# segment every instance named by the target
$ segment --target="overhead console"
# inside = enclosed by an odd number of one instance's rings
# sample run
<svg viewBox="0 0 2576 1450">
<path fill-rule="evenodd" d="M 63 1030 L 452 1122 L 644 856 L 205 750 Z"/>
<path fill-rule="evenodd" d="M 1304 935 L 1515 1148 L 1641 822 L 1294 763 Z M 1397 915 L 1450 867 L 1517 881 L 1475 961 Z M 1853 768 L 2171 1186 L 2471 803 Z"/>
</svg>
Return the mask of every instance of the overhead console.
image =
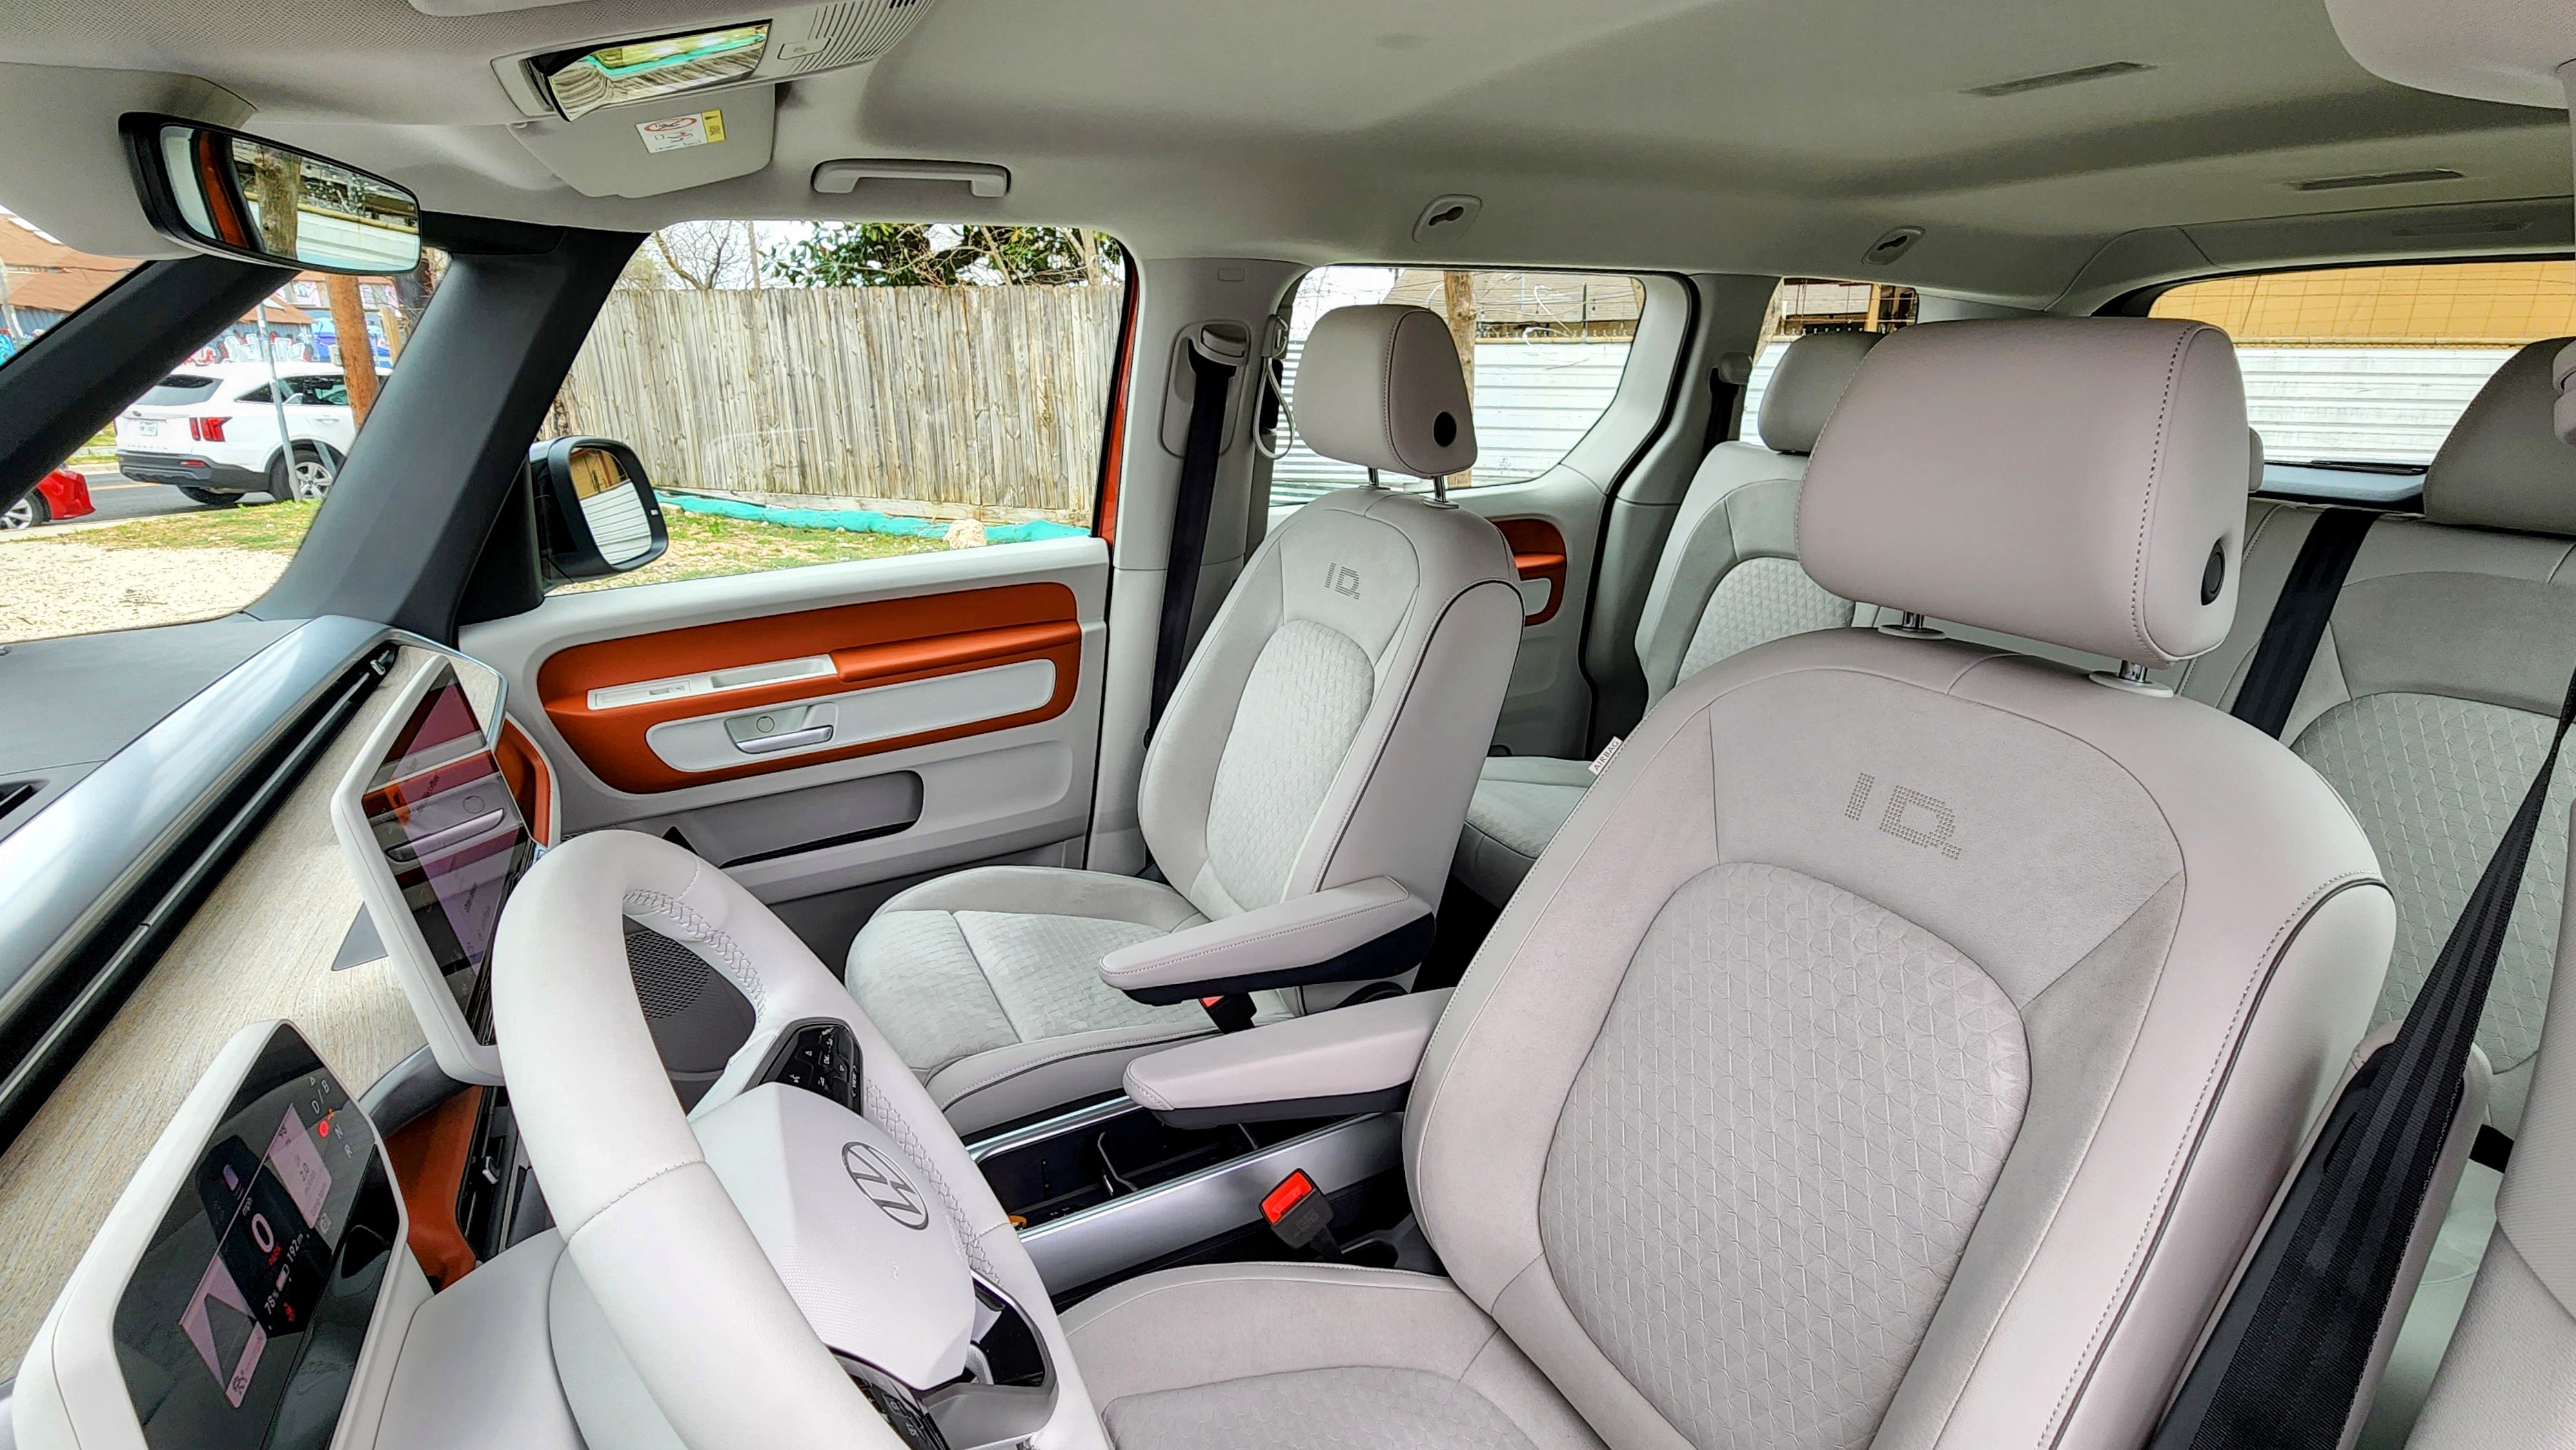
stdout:
<svg viewBox="0 0 2576 1450">
<path fill-rule="evenodd" d="M 30 1345 L 15 1382 L 15 1441 L 24 1450 L 144 1444 L 159 1450 L 320 1450 L 334 1442 L 348 1406 L 378 1413 L 393 1367 L 371 1332 L 379 1322 L 404 1323 L 429 1290 L 404 1245 L 406 1217 L 373 1125 L 293 1026 L 276 1021 L 244 1027 L 227 1045 L 181 1107 L 108 1217 Z"/>
<path fill-rule="evenodd" d="M 778 83 L 871 62 L 893 49 L 931 7 L 930 0 L 847 0 L 777 12 L 772 17 L 689 32 L 644 34 L 571 49 L 505 56 L 494 61 L 494 73 L 528 121 L 512 131 L 549 168 L 585 195 L 643 197 L 749 174 L 770 164 Z M 414 0 L 423 10 L 517 8 L 468 0 Z"/>
</svg>

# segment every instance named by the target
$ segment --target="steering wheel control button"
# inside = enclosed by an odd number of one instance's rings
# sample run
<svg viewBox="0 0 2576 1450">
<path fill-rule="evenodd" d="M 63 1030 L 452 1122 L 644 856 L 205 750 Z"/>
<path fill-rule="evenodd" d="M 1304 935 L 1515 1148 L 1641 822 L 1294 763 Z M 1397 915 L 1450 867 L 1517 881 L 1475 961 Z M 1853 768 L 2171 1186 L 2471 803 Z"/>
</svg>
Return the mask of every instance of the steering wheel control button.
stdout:
<svg viewBox="0 0 2576 1450">
<path fill-rule="evenodd" d="M 795 1024 L 785 1031 L 753 1080 L 759 1083 L 775 1082 L 819 1095 L 855 1112 L 861 1111 L 861 1060 L 855 1036 L 846 1024 L 829 1018 Z"/>
<path fill-rule="evenodd" d="M 931 1218 L 927 1200 L 904 1173 L 884 1152 L 867 1143 L 849 1142 L 842 1149 L 843 1165 L 854 1183 L 886 1216 L 904 1229 L 927 1230 Z"/>
</svg>

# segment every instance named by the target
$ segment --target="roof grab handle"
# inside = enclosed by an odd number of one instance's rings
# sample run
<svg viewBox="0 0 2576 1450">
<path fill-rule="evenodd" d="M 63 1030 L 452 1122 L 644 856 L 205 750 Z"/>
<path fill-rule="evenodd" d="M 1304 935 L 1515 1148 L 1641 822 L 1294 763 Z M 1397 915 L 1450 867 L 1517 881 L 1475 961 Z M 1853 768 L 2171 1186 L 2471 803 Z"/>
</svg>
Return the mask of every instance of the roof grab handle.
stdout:
<svg viewBox="0 0 2576 1450">
<path fill-rule="evenodd" d="M 811 189 L 820 194 L 850 194 L 861 181 L 941 182 L 963 184 L 975 198 L 1001 198 L 1008 194 L 1011 178 L 1007 168 L 995 164 L 913 159 L 837 159 L 818 164 L 811 175 Z"/>
</svg>

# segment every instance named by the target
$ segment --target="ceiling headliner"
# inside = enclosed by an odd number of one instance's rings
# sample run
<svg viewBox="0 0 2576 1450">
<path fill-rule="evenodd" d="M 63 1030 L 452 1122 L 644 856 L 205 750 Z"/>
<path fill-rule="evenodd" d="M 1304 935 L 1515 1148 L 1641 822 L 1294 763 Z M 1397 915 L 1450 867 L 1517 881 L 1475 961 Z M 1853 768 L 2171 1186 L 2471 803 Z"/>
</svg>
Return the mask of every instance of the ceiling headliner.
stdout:
<svg viewBox="0 0 2576 1450">
<path fill-rule="evenodd" d="M 617 228 L 708 216 L 925 216 L 1099 224 L 1149 255 L 1263 255 L 1305 261 L 1421 258 L 1408 233 L 1425 201 L 1446 192 L 1480 195 L 1485 210 L 1443 260 L 1859 274 L 1868 244 L 1899 224 L 1927 233 L 1887 277 L 2000 301 L 2061 304 L 2141 277 L 2228 266 L 2196 237 L 2265 218 L 2283 254 L 2367 255 L 2422 207 L 2466 207 L 2465 224 L 2416 232 L 2415 248 L 2560 248 L 2568 233 L 2565 206 L 2480 211 L 2476 204 L 2565 196 L 2570 170 L 2564 114 L 2407 91 L 2369 76 L 2345 54 L 2318 0 L 1989 0 L 1937 5 L 1854 0 L 1313 0 L 1296 8 L 1162 0 L 1036 6 L 1021 0 L 939 0 L 895 53 L 872 66 L 794 83 L 782 97 L 771 166 L 739 179 L 641 200 L 588 198 L 560 182 L 511 132 L 520 116 L 490 69 L 495 56 L 745 17 L 696 0 L 585 0 L 493 15 L 433 17 L 391 0 L 0 0 L 6 61 L 203 77 L 256 108 L 247 125 L 395 175 L 440 209 Z M 81 146 L 0 153 L 0 200 L 97 251 L 145 247 L 120 186 L 47 184 Z M 14 135 L 84 140 L 134 102 L 135 89 L 18 71 L 0 93 Z M 868 182 L 854 196 L 818 197 L 806 183 L 813 164 L 855 155 L 1000 162 L 1015 175 L 1009 199 L 972 202 L 955 187 Z M 2000 97 L 1966 93 L 2001 81 L 2120 60 L 2152 68 Z M 2432 168 L 2460 171 L 2460 180 L 2303 194 L 2303 179 Z"/>
</svg>

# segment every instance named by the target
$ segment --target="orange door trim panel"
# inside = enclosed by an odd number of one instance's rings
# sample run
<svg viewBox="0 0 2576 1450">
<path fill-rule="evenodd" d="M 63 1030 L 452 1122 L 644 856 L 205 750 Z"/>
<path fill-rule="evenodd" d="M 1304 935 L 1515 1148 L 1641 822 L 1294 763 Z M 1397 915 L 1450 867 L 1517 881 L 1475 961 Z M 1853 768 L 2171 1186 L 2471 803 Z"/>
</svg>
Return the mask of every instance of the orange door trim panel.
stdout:
<svg viewBox="0 0 2576 1450">
<path fill-rule="evenodd" d="M 871 602 L 681 628 L 569 647 L 545 659 L 536 677 L 543 710 L 570 747 L 605 783 L 624 792 L 645 794 L 899 750 L 1045 721 L 1070 708 L 1077 687 L 1083 638 L 1074 593 L 1061 583 L 1032 583 Z M 1037 659 L 1055 665 L 1055 691 L 1045 703 L 1031 710 L 952 727 L 745 763 L 717 771 L 680 771 L 663 762 L 646 740 L 654 725 L 705 716 L 712 706 L 728 714 Z M 703 694 L 592 709 L 592 690 L 818 655 L 831 658 L 833 672 L 728 691 L 715 703 Z"/>
<path fill-rule="evenodd" d="M 1538 612 L 1525 616 L 1525 628 L 1543 624 L 1556 617 L 1565 598 L 1568 568 L 1564 537 L 1554 524 L 1544 519 L 1521 518 L 1495 521 L 1513 551 L 1517 575 L 1524 580 L 1546 580 L 1550 587 L 1547 603 Z"/>
</svg>

